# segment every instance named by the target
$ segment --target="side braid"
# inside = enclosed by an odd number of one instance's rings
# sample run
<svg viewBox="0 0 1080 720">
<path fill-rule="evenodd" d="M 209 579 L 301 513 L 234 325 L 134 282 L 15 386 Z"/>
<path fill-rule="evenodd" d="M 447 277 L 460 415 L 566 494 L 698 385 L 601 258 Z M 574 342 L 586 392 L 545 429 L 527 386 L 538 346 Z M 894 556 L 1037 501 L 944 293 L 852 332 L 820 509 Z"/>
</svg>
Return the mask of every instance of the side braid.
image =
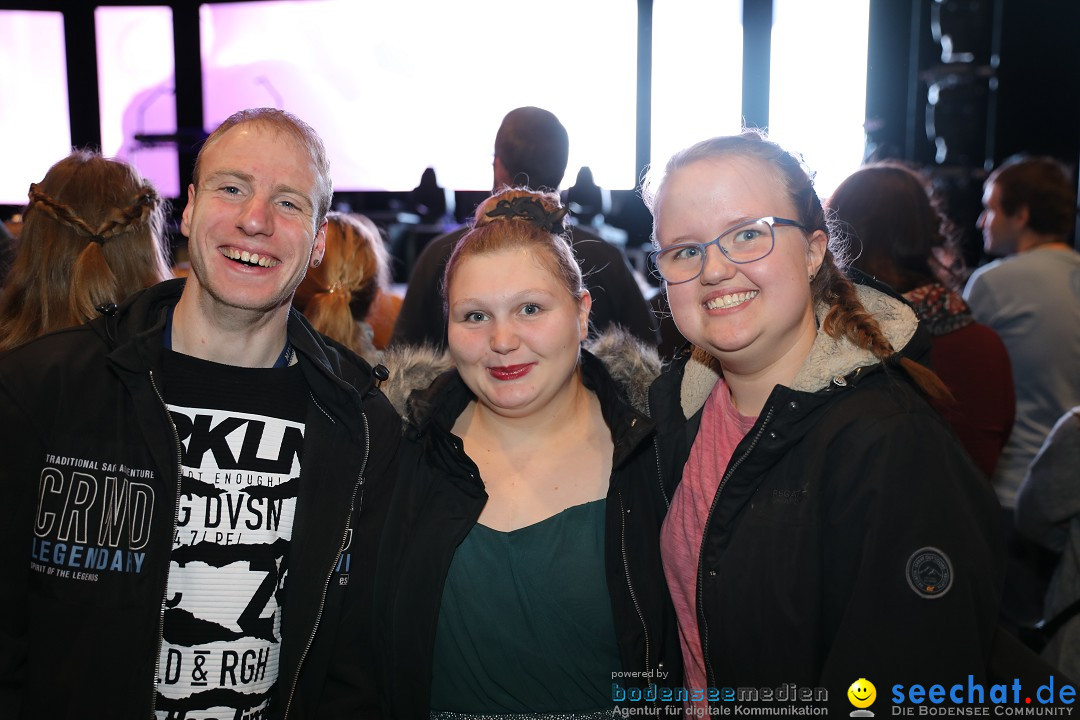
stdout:
<svg viewBox="0 0 1080 720">
<path fill-rule="evenodd" d="M 111 210 L 108 216 L 99 225 L 94 235 L 106 240 L 136 227 L 143 225 L 149 218 L 160 201 L 158 194 L 152 187 L 144 186 L 137 197 L 127 208 Z"/>
<path fill-rule="evenodd" d="M 164 239 L 167 203 L 135 169 L 122 161 L 104 158 L 97 152 L 76 149 L 53 165 L 41 181 L 30 185 L 22 236 L 15 262 L 0 293 L 0 350 L 21 344 L 45 333 L 80 323 L 97 315 L 99 306 L 120 302 L 134 292 L 171 276 Z"/>
<path fill-rule="evenodd" d="M 811 292 L 815 301 L 824 301 L 830 308 L 822 324 L 823 331 L 834 338 L 844 337 L 858 347 L 870 352 L 882 361 L 897 355 L 896 350 L 885 336 L 879 324 L 863 305 L 859 299 L 854 286 L 839 268 L 847 265 L 846 246 L 840 233 L 831 231 L 821 201 L 812 184 L 813 176 L 795 155 L 783 151 L 776 160 L 788 179 L 788 186 L 806 227 L 823 230 L 830 239 L 829 245 L 817 274 L 811 282 Z M 947 387 L 932 370 L 907 357 L 899 357 L 899 363 L 919 388 L 934 401 L 945 405 L 956 402 Z M 810 181 L 801 185 L 793 180 L 805 178 Z"/>
<path fill-rule="evenodd" d="M 873 353 L 875 357 L 883 360 L 894 354 L 895 350 L 882 332 L 880 326 L 859 300 L 853 284 L 839 271 L 831 252 L 827 250 L 814 285 L 820 284 L 820 290 L 816 293 L 830 308 L 823 322 L 823 330 L 830 336 L 838 339 L 844 337 L 860 348 Z"/>
<path fill-rule="evenodd" d="M 29 208 L 39 208 L 55 220 L 74 229 L 79 234 L 98 240 L 106 240 L 146 223 L 161 200 L 154 187 L 146 186 L 140 188 L 140 193 L 130 205 L 124 209 L 112 208 L 108 215 L 97 227 L 93 227 L 70 207 L 57 202 L 46 193 L 41 190 L 37 184 L 31 184 L 29 194 Z"/>
<path fill-rule="evenodd" d="M 27 210 L 39 209 L 58 222 L 75 230 L 78 234 L 90 237 L 97 235 L 96 231 L 88 223 L 76 214 L 74 210 L 67 206 L 59 203 L 46 193 L 39 189 L 39 184 L 32 183 L 28 195 L 29 201 Z"/>
<path fill-rule="evenodd" d="M 844 337 L 857 346 L 870 352 L 876 357 L 883 361 L 896 355 L 896 351 L 881 330 L 880 326 L 859 300 L 854 286 L 839 269 L 830 251 L 826 252 L 822 265 L 812 284 L 813 295 L 828 304 L 830 308 L 822 324 L 822 330 L 834 338 Z M 933 400 L 945 404 L 955 403 L 955 399 L 946 386 L 932 370 L 909 358 L 901 357 L 898 362 L 920 389 Z"/>
</svg>

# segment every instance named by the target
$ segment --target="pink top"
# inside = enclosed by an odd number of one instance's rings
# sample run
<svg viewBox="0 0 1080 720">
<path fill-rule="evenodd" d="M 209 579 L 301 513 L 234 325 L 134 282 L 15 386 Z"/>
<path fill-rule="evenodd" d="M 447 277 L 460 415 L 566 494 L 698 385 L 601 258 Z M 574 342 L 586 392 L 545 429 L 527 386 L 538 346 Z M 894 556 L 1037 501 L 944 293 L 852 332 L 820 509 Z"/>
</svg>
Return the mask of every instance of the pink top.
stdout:
<svg viewBox="0 0 1080 720">
<path fill-rule="evenodd" d="M 707 688 L 707 679 L 697 620 L 697 586 L 699 557 L 709 511 L 725 471 L 738 444 L 749 431 L 757 418 L 741 415 L 735 407 L 726 383 L 721 379 L 715 386 L 704 406 L 699 429 L 661 531 L 661 551 L 665 574 L 678 618 L 685 677 L 685 687 L 690 691 Z M 707 707 L 705 699 L 690 704 L 701 707 Z"/>
</svg>

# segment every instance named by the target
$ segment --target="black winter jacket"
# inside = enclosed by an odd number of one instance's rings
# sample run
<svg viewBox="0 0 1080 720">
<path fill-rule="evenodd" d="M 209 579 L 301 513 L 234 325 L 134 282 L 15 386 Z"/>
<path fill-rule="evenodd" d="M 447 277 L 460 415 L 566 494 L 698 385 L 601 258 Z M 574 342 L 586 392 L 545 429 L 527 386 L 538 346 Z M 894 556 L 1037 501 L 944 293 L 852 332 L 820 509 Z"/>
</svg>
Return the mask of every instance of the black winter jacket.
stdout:
<svg viewBox="0 0 1080 720">
<path fill-rule="evenodd" d="M 0 704 L 9 718 L 152 718 L 167 577 L 177 519 L 180 446 L 177 433 L 160 395 L 162 335 L 167 309 L 178 301 L 184 281 L 167 281 L 134 296 L 113 314 L 36 340 L 0 356 L 0 485 L 4 493 L 0 514 Z M 289 317 L 287 332 L 310 390 L 300 484 L 289 561 L 288 597 L 282 612 L 282 642 L 274 717 L 359 717 L 378 713 L 370 656 L 370 591 L 376 543 L 396 465 L 399 420 L 385 398 L 372 387 L 369 367 L 353 354 L 327 342 L 295 310 Z M 74 545 L 84 545 L 81 554 L 107 546 L 121 565 L 89 570 L 73 560 Z"/>
<path fill-rule="evenodd" d="M 802 688 L 824 688 L 835 711 L 851 712 L 846 689 L 860 677 L 871 681 L 884 701 L 894 684 L 966 682 L 969 674 L 983 682 L 996 625 L 1003 564 L 995 494 L 938 415 L 924 400 L 898 362 L 879 363 L 868 353 L 820 332 L 810 356 L 790 387 L 775 386 L 752 429 L 735 450 L 710 511 L 700 557 L 697 582 L 698 625 L 710 688 L 781 688 L 793 683 Z M 650 404 L 657 427 L 665 489 L 673 494 L 698 431 L 702 407 L 719 376 L 718 366 L 703 352 L 684 350 L 651 388 Z M 909 357 L 921 357 L 930 341 L 907 305 L 862 286 L 859 295 L 894 345 Z"/>
<path fill-rule="evenodd" d="M 475 464 L 465 455 L 461 441 L 450 429 L 474 396 L 454 369 L 438 375 L 430 387 L 411 395 L 391 389 L 387 393 L 400 411 L 408 397 L 408 417 L 399 476 L 380 553 L 376 584 L 376 610 L 379 656 L 386 675 L 387 715 L 399 720 L 429 718 L 434 643 L 443 586 L 456 548 L 475 524 L 488 498 Z M 650 419 L 628 402 L 626 389 L 615 382 L 597 357 L 583 350 L 582 368 L 585 385 L 597 394 L 614 442 L 613 467 L 606 504 L 606 573 L 622 665 L 610 671 L 641 673 L 613 679 L 622 687 L 681 684 L 681 662 L 674 611 L 663 579 L 659 551 L 659 527 L 667 508 L 660 487 Z M 426 375 L 412 362 L 388 362 L 415 381 Z M 648 383 L 659 368 L 654 367 L 639 389 L 639 406 L 644 407 Z M 638 363 L 638 358 L 623 358 L 623 362 Z"/>
</svg>

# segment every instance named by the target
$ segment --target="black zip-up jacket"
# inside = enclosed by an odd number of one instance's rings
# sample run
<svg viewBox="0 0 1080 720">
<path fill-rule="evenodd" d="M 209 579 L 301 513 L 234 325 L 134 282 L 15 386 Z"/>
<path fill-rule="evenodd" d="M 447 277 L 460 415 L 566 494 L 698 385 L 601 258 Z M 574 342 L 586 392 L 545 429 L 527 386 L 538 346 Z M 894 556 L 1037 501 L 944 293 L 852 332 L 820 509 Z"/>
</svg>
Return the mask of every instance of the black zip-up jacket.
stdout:
<svg viewBox="0 0 1080 720">
<path fill-rule="evenodd" d="M 383 541 L 376 581 L 376 612 L 379 653 L 387 696 L 387 715 L 400 720 L 429 718 L 433 654 L 442 590 L 456 548 L 474 526 L 488 498 L 475 464 L 465 454 L 461 440 L 450 432 L 454 422 L 474 397 L 455 370 L 440 374 L 429 388 L 411 395 L 399 475 Z M 595 356 L 583 350 L 581 366 L 585 385 L 597 394 L 614 442 L 613 467 L 606 504 L 605 553 L 606 575 L 622 665 L 610 671 L 640 674 L 609 678 L 623 688 L 680 685 L 681 663 L 674 612 L 663 577 L 659 551 L 659 528 L 667 506 L 661 490 L 650 419 L 628 402 L 626 394 Z M 391 363 L 414 381 L 432 373 L 418 369 L 415 360 Z M 409 395 L 392 388 L 387 393 L 398 407 Z M 648 378 L 640 387 L 639 402 L 644 407 Z"/>
<path fill-rule="evenodd" d="M 134 296 L 115 312 L 87 324 L 39 338 L 0 357 L 0 487 L 5 497 L 0 512 L 0 708 L 10 718 L 150 718 L 153 714 L 166 583 L 176 524 L 180 451 L 178 436 L 161 395 L 162 334 L 168 308 L 178 301 L 184 281 L 165 282 Z M 273 711 L 274 717 L 361 717 L 378 713 L 370 654 L 370 594 L 376 544 L 396 464 L 399 420 L 387 401 L 372 385 L 370 368 L 360 359 L 314 332 L 295 310 L 288 320 L 288 334 L 309 389 L 300 488 L 289 554 L 288 596 L 282 611 L 280 671 Z M 86 566 L 90 550 L 110 563 Z"/>
<path fill-rule="evenodd" d="M 999 509 L 993 492 L 942 419 L 923 398 L 898 362 L 879 363 L 871 354 L 820 333 L 810 356 L 790 387 L 776 385 L 751 430 L 736 448 L 711 508 L 702 542 L 697 581 L 697 620 L 710 688 L 824 688 L 834 711 L 851 712 L 846 690 L 861 677 L 875 684 L 881 701 L 891 697 L 894 684 L 943 684 L 984 682 L 997 619 L 1003 569 Z M 665 486 L 673 494 L 699 428 L 702 408 L 720 373 L 703 352 L 684 350 L 651 388 L 650 405 L 657 428 Z M 930 340 L 906 304 L 861 286 L 859 296 L 894 345 L 909 357 L 922 357 Z"/>
</svg>

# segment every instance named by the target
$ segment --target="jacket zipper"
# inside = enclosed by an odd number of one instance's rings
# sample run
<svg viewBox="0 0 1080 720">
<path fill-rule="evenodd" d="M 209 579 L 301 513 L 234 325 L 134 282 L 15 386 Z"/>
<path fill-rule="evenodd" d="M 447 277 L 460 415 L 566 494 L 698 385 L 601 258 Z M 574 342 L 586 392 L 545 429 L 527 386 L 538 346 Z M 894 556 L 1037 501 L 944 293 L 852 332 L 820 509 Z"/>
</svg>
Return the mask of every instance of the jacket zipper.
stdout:
<svg viewBox="0 0 1080 720">
<path fill-rule="evenodd" d="M 296 691 L 302 666 L 309 652 L 315 638 L 325 607 L 325 603 L 333 573 L 345 548 L 348 537 L 349 527 L 354 511 L 358 511 L 357 504 L 357 497 L 359 492 L 360 508 L 362 510 L 362 495 L 367 462 L 369 458 L 370 448 L 370 433 L 366 414 L 361 411 L 360 416 L 362 420 L 364 429 L 364 457 L 356 484 L 350 501 L 346 532 L 342 537 L 338 552 L 330 565 L 324 584 L 315 621 L 308 639 L 297 665 L 284 711 L 282 715 L 282 720 L 287 720 Z M 313 401 L 321 411 L 325 412 L 312 395 Z"/>
<path fill-rule="evenodd" d="M 638 602 L 630 574 L 626 546 L 626 511 L 621 490 L 618 492 L 621 527 L 621 546 L 623 566 L 630 595 L 635 609 L 642 626 L 645 638 L 645 669 L 650 670 L 650 657 L 651 659 L 649 633 L 642 610 Z"/>
<path fill-rule="evenodd" d="M 161 404 L 172 431 L 176 446 L 176 477 L 177 481 L 171 532 L 169 543 L 171 549 L 176 533 L 182 482 L 182 447 L 175 424 L 172 420 L 162 394 L 156 382 L 153 370 L 149 370 L 149 378 L 155 393 Z M 155 681 L 158 677 L 160 672 L 160 652 L 162 648 L 163 639 L 165 604 L 167 599 L 168 585 L 171 569 L 171 557 L 166 566 L 165 584 L 162 595 L 159 617 L 159 628 L 155 658 Z M 156 681 L 152 693 L 150 718 L 156 717 L 156 698 L 158 689 Z"/>
<path fill-rule="evenodd" d="M 671 501 L 666 491 L 663 480 L 662 466 L 660 453 L 659 442 L 654 438 L 653 442 L 656 460 L 657 477 L 662 496 L 665 502 L 666 509 L 670 510 Z"/>
<path fill-rule="evenodd" d="M 703 588 L 704 552 L 710 524 L 722 491 L 727 482 L 742 463 L 754 450 L 773 414 L 773 408 L 769 407 L 759 429 L 745 452 L 731 465 L 720 482 L 707 516 L 699 553 L 698 575 L 697 582 L 697 613 L 702 632 L 702 652 L 706 667 L 707 677 L 710 687 L 716 687 L 717 683 L 712 666 L 708 649 L 709 643 L 709 635 L 707 622 L 703 610 Z"/>
</svg>

